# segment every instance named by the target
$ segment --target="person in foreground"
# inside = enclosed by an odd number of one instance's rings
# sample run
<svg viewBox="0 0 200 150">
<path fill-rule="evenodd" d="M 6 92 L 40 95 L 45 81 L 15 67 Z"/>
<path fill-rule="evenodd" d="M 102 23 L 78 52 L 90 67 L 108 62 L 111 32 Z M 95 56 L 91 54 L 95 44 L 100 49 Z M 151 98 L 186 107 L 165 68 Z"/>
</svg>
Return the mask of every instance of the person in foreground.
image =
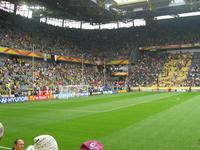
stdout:
<svg viewBox="0 0 200 150">
<path fill-rule="evenodd" d="M 4 127 L 2 123 L 0 121 L 0 142 L 3 137 L 4 133 Z"/>
<path fill-rule="evenodd" d="M 95 140 L 91 140 L 87 141 L 81 144 L 80 149 L 81 150 L 104 150 L 103 147 L 103 145 L 99 142 Z"/>
<path fill-rule="evenodd" d="M 13 146 L 12 150 L 24 150 L 24 141 L 21 139 L 16 139 L 14 142 L 14 148 Z"/>
<path fill-rule="evenodd" d="M 58 150 L 58 146 L 56 141 L 52 136 L 48 135 L 41 135 L 34 138 L 34 145 L 32 145 L 28 146 L 26 150 Z"/>
</svg>

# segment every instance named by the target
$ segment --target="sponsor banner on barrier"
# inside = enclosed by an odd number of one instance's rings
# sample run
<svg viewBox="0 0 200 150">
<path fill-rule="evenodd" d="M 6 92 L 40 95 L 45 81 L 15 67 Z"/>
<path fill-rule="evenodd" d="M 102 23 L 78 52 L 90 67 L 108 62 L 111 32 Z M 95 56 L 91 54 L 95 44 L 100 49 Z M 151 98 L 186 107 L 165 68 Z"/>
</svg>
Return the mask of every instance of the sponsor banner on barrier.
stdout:
<svg viewBox="0 0 200 150">
<path fill-rule="evenodd" d="M 132 87 L 131 90 L 134 91 L 139 91 L 150 92 L 154 91 L 161 92 L 184 92 L 191 91 L 198 92 L 200 91 L 200 87 L 190 87 L 192 88 L 188 87 L 157 87 L 159 88 L 155 87 L 157 88 L 153 87 Z"/>
<path fill-rule="evenodd" d="M 117 93 L 118 92 L 110 91 L 105 91 L 101 92 L 99 91 L 97 92 L 92 92 L 92 95 L 103 95 L 101 94 L 105 95 Z"/>
<path fill-rule="evenodd" d="M 73 97 L 75 97 L 75 93 L 68 93 L 64 94 L 54 94 L 54 97 L 57 99 L 67 99 Z"/>
<path fill-rule="evenodd" d="M 90 94 L 86 92 L 82 93 L 81 92 L 79 96 L 88 96 Z"/>
<path fill-rule="evenodd" d="M 46 100 L 53 99 L 55 97 L 53 95 L 49 96 L 43 95 L 40 96 L 40 95 L 36 96 L 29 96 L 29 99 L 30 101 L 35 100 Z"/>
<path fill-rule="evenodd" d="M 57 99 L 67 99 L 73 97 L 83 96 L 87 96 L 90 94 L 86 93 L 76 93 L 78 94 L 74 93 L 67 93 L 65 94 L 54 94 L 54 97 Z"/>
<path fill-rule="evenodd" d="M 92 95 L 101 95 L 103 93 L 101 92 L 92 92 Z"/>
<path fill-rule="evenodd" d="M 113 90 L 112 92 L 113 94 L 117 94 L 119 92 L 117 90 Z"/>
<path fill-rule="evenodd" d="M 113 94 L 113 91 L 103 91 L 103 94 L 107 95 L 108 94 Z"/>
<path fill-rule="evenodd" d="M 10 103 L 23 102 L 28 101 L 28 97 L 3 97 L 1 98 L 0 99 L 0 103 Z"/>
<path fill-rule="evenodd" d="M 68 97 L 67 94 L 54 94 L 54 98 L 57 99 L 64 99 Z"/>
<path fill-rule="evenodd" d="M 9 98 L 14 97 L 16 96 L 14 95 L 1 95 L 2 98 L 7 97 L 11 97 Z"/>
<path fill-rule="evenodd" d="M 119 90 L 118 93 L 127 93 L 127 91 L 125 90 Z"/>
</svg>

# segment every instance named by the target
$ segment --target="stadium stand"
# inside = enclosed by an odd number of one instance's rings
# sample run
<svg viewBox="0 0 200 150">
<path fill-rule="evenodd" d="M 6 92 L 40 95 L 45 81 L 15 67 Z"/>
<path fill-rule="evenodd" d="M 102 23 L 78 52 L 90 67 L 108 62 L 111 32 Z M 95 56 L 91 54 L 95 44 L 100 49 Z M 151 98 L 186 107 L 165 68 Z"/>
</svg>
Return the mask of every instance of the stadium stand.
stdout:
<svg viewBox="0 0 200 150">
<path fill-rule="evenodd" d="M 200 86 L 200 53 L 195 52 L 193 55 L 192 62 L 188 75 L 188 83 L 192 86 Z"/>
<path fill-rule="evenodd" d="M 108 44 L 104 44 L 104 40 L 107 40 L 107 35 L 104 35 L 99 34 L 99 31 L 95 31 L 92 34 L 88 31 L 83 31 L 75 29 L 63 29 L 40 23 L 37 23 L 31 20 L 28 20 L 20 16 L 16 17 L 15 15 L 9 14 L 1 10 L 1 23 L 0 28 L 1 46 L 12 48 L 22 49 L 26 50 L 33 51 L 40 52 L 52 54 L 72 57 L 76 57 L 80 58 L 82 54 L 87 59 L 97 60 L 100 58 L 105 57 L 108 59 L 116 58 L 114 59 L 127 59 L 129 51 L 125 48 L 113 48 L 116 43 L 112 43 L 112 41 Z M 103 36 L 103 40 L 99 41 Z M 100 36 L 95 37 L 95 35 L 99 35 Z M 98 51 L 97 49 L 105 51 Z M 42 30 L 44 32 L 39 32 Z M 29 26 L 29 28 L 26 27 Z"/>
<path fill-rule="evenodd" d="M 159 76 L 159 85 L 162 86 L 170 86 L 168 85 L 175 86 L 187 86 L 187 78 L 188 72 L 191 66 L 192 53 L 183 53 L 179 52 L 181 53 L 170 53 L 166 62 L 164 65 L 163 69 Z"/>
<path fill-rule="evenodd" d="M 158 76 L 162 69 L 162 67 L 164 64 L 167 58 L 167 53 L 147 53 L 143 55 L 141 59 L 132 66 L 131 73 L 130 82 L 132 86 L 152 86 L 153 84 L 157 84 L 158 80 Z"/>
<path fill-rule="evenodd" d="M 168 21 L 154 22 L 151 27 L 144 27 L 110 30 L 93 30 L 93 31 L 74 29 L 65 29 L 48 25 L 31 20 L 2 11 L 1 10 L 0 23 L 0 47 L 20 49 L 32 52 L 40 52 L 48 54 L 66 56 L 70 58 L 87 59 L 92 61 L 91 65 L 84 65 L 84 81 L 80 78 L 82 70 L 81 61 L 79 63 L 63 62 L 53 62 L 49 61 L 45 62 L 40 60 L 35 60 L 35 70 L 37 70 L 34 74 L 36 78 L 32 79 L 33 72 L 30 68 L 32 67 L 32 60 L 26 58 L 16 57 L 9 57 L 2 55 L 0 64 L 1 70 L 1 94 L 12 94 L 8 92 L 16 93 L 14 89 L 21 89 L 23 90 L 35 87 L 42 89 L 46 86 L 52 89 L 56 89 L 55 87 L 59 83 L 63 85 L 84 83 L 93 86 L 97 85 L 102 86 L 104 81 L 103 68 L 99 69 L 95 63 L 97 61 L 108 60 L 129 60 L 132 56 L 130 51 L 138 50 L 142 47 L 155 45 L 182 44 L 194 44 L 200 41 L 198 25 L 200 21 L 195 18 L 190 18 L 186 21 L 182 22 L 181 19 L 174 20 L 176 23 Z M 191 83 L 187 80 L 193 80 L 198 81 L 198 77 L 190 66 L 194 67 L 195 62 L 191 62 L 192 54 L 169 54 L 166 52 L 161 53 L 157 52 L 142 53 L 140 52 L 140 59 L 135 61 L 130 68 L 128 81 L 130 86 L 151 86 L 158 83 L 161 86 L 166 86 L 170 84 L 177 86 L 185 86 Z M 127 80 L 125 77 L 117 80 L 110 75 L 112 71 L 108 71 L 111 66 L 105 66 L 108 67 L 106 74 L 106 81 L 110 86 L 118 85 L 123 82 L 123 86 Z M 195 22 L 188 27 L 189 21 L 188 20 Z M 195 55 L 192 61 L 197 61 L 197 60 Z M 199 85 L 196 82 L 192 85 Z M 186 74 L 190 70 L 189 76 Z M 158 30 L 161 32 L 156 32 Z"/>
<path fill-rule="evenodd" d="M 11 94 L 16 94 L 20 91 L 18 90 L 26 91 L 30 88 L 34 88 L 32 87 L 43 89 L 45 89 L 47 85 L 50 89 L 56 89 L 56 86 L 61 85 L 75 85 L 80 84 L 82 83 L 81 72 L 81 66 L 80 64 L 68 63 L 60 63 L 46 62 L 38 60 L 35 61 L 34 66 L 34 78 L 33 75 L 32 64 L 32 60 L 28 59 L 16 58 L 7 58 L 3 57 L 5 58 L 0 58 L 0 72 L 1 82 L 0 80 L 1 86 L 1 93 L 5 95 L 9 93 L 10 89 L 13 93 Z M 84 84 L 94 85 L 94 86 L 99 84 L 99 82 L 101 86 L 103 78 L 101 73 L 97 71 L 95 67 L 91 66 L 85 66 L 84 69 Z"/>
</svg>

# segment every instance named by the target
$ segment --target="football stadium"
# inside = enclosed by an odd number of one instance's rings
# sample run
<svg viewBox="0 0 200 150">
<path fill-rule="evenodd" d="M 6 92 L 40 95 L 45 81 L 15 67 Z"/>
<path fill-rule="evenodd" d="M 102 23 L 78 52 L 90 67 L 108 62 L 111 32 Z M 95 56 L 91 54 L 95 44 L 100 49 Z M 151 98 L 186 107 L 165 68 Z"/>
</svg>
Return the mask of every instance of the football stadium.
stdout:
<svg viewBox="0 0 200 150">
<path fill-rule="evenodd" d="M 0 0 L 0 150 L 106 150 L 200 150 L 200 145 L 200 31 L 200 0 Z"/>
</svg>

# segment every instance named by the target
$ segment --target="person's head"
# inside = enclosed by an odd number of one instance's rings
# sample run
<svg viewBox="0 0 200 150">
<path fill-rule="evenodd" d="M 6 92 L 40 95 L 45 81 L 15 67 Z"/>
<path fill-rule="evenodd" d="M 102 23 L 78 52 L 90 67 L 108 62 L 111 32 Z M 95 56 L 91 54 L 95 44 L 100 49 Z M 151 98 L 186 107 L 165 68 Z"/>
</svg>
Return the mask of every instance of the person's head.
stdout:
<svg viewBox="0 0 200 150">
<path fill-rule="evenodd" d="M 14 150 L 24 150 L 24 141 L 21 139 L 16 139 L 14 142 Z"/>
<path fill-rule="evenodd" d="M 4 133 L 4 127 L 2 123 L 0 121 L 0 142 L 3 137 Z"/>
<path fill-rule="evenodd" d="M 103 150 L 103 145 L 99 142 L 95 140 L 91 140 L 87 141 L 81 144 L 80 150 Z"/>
<path fill-rule="evenodd" d="M 48 135 L 41 135 L 34 138 L 34 145 L 32 145 L 28 146 L 26 150 L 58 150 L 58 146 L 56 141 L 52 136 Z"/>
</svg>

